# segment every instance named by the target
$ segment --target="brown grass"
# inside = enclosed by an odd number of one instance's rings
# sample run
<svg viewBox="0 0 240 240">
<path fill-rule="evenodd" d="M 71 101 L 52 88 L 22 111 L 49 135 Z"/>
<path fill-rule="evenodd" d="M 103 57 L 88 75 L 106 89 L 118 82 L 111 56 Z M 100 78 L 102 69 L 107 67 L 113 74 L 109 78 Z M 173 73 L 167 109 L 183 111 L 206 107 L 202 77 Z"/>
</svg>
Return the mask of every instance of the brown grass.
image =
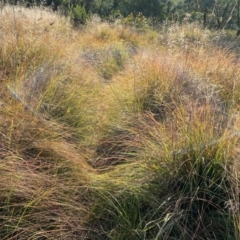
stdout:
<svg viewBox="0 0 240 240">
<path fill-rule="evenodd" d="M 239 102 L 240 96 L 238 55 L 228 49 L 222 49 L 214 43 L 217 34 L 201 28 L 195 24 L 164 26 L 159 30 L 133 28 L 116 22 L 112 24 L 101 21 L 95 17 L 80 29 L 74 29 L 67 19 L 46 9 L 4 6 L 1 10 L 0 83 L 0 232 L 0 239 L 175 239 L 221 239 L 237 239 L 239 235 L 239 176 L 238 152 L 239 146 Z"/>
</svg>

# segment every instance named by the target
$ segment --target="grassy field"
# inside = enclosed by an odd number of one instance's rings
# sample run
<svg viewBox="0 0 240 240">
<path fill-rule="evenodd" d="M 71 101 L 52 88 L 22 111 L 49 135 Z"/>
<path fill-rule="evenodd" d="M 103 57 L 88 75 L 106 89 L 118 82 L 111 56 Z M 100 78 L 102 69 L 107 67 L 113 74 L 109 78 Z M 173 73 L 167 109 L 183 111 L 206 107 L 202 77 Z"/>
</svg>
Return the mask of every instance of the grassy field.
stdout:
<svg viewBox="0 0 240 240">
<path fill-rule="evenodd" d="M 0 240 L 51 240 L 55 239 L 106 240 L 240 240 L 240 211 L 239 206 L 240 188 L 239 184 L 240 162 L 240 70 L 238 41 L 225 32 L 211 32 L 195 24 L 171 25 L 166 24 L 155 29 L 149 27 L 138 29 L 118 22 L 107 23 L 94 16 L 83 26 L 75 29 L 67 19 L 46 9 L 5 6 L 1 8 L 0 19 L 0 205 Z"/>
</svg>

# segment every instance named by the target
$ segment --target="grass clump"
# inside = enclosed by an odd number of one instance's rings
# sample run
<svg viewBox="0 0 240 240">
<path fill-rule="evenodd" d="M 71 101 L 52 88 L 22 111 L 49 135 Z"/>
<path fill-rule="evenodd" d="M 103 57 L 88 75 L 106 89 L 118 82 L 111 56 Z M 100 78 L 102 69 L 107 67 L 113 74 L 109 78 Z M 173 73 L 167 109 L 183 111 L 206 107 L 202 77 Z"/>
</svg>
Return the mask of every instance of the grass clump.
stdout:
<svg viewBox="0 0 240 240">
<path fill-rule="evenodd" d="M 202 29 L 195 24 L 163 26 L 154 30 L 147 28 L 137 29 L 133 26 L 127 26 L 118 21 L 109 23 L 98 20 L 95 16 L 79 29 L 72 27 L 69 21 L 45 9 L 4 6 L 1 12 L 1 26 L 0 77 L 0 193 L 0 239 L 7 239 L 137 239 L 178 239 L 182 240 L 203 239 L 239 239 L 239 116 L 238 53 L 216 43 L 216 35 L 221 41 L 221 35 Z"/>
</svg>

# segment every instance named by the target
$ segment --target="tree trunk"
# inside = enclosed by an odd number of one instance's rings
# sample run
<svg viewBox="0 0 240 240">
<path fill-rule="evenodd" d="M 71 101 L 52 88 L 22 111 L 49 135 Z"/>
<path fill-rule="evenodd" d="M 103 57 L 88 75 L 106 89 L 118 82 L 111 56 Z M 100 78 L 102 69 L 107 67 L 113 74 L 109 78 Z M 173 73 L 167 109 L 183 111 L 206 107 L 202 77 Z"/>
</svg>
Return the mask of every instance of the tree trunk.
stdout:
<svg viewBox="0 0 240 240">
<path fill-rule="evenodd" d="M 237 36 L 239 36 L 240 34 L 240 0 L 238 0 L 237 13 L 237 27 L 238 25 Z"/>
<path fill-rule="evenodd" d="M 207 14 L 206 9 L 203 16 L 203 25 L 205 29 L 207 25 Z"/>
</svg>

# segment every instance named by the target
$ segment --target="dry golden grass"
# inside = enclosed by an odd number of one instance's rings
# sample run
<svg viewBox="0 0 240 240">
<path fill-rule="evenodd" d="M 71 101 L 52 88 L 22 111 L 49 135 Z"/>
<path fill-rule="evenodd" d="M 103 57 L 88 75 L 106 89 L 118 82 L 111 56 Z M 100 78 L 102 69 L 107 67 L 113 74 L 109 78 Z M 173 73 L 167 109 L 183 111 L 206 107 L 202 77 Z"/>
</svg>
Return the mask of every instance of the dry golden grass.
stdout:
<svg viewBox="0 0 240 240">
<path fill-rule="evenodd" d="M 74 29 L 67 19 L 46 9 L 4 6 L 1 10 L 0 59 L 0 193 L 0 239 L 7 239 L 188 239 L 237 239 L 239 235 L 239 211 L 238 207 L 239 191 L 239 109 L 238 105 L 240 96 L 238 55 L 215 44 L 216 35 L 193 24 L 181 26 L 163 26 L 161 30 L 137 29 L 116 22 L 112 24 L 101 21 L 95 17 L 79 29 Z"/>
</svg>

